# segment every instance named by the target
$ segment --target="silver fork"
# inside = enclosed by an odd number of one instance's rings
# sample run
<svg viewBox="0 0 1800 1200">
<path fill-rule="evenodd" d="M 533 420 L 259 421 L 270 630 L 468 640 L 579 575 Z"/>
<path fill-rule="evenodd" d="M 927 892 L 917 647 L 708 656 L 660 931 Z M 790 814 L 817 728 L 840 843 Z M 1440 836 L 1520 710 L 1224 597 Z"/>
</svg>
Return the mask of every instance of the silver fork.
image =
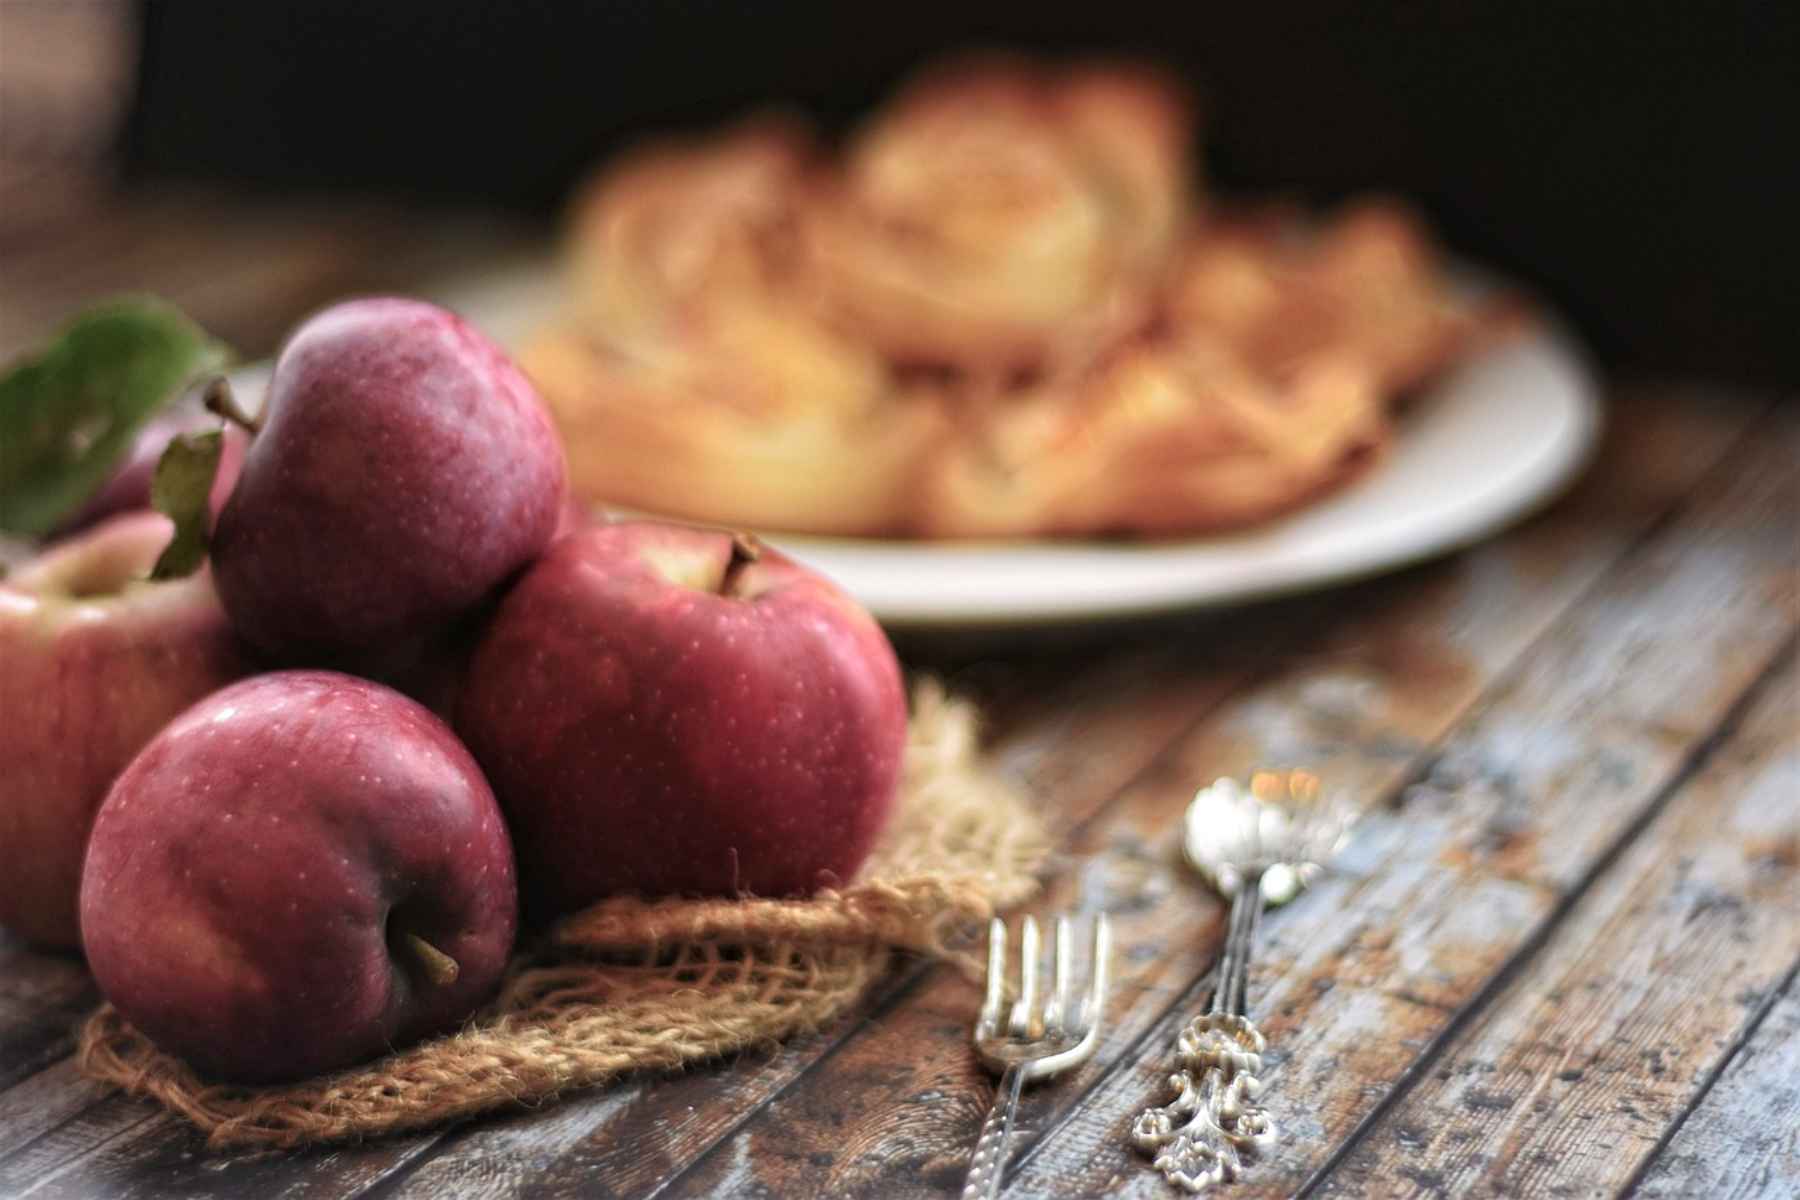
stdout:
<svg viewBox="0 0 1800 1200">
<path fill-rule="evenodd" d="M 998 1093 L 978 1139 L 962 1194 L 963 1200 L 989 1200 L 997 1196 L 1022 1087 L 1054 1077 L 1090 1058 L 1099 1038 L 1101 1014 L 1106 997 L 1111 928 L 1105 913 L 1094 917 L 1089 973 L 1085 993 L 1078 997 L 1073 991 L 1071 922 L 1065 915 L 1055 921 L 1051 995 L 1038 1004 L 1039 932 L 1035 918 L 1028 916 L 1021 921 L 1019 987 L 1010 1009 L 1005 1004 L 1007 928 L 998 917 L 991 922 L 985 999 L 973 1037 L 978 1057 L 989 1070 L 1000 1074 Z"/>
</svg>

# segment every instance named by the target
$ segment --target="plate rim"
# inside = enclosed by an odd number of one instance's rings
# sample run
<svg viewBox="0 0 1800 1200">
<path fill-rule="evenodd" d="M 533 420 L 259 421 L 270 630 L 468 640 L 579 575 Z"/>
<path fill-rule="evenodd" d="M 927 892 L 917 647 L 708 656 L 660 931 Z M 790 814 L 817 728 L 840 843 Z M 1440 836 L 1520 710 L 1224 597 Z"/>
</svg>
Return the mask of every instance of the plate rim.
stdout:
<svg viewBox="0 0 1800 1200">
<path fill-rule="evenodd" d="M 1295 569 L 1283 578 L 1185 594 L 1152 593 L 1143 597 L 995 607 L 938 592 L 922 603 L 899 606 L 856 596 L 885 627 L 914 633 L 1046 628 L 1227 609 L 1325 589 L 1387 574 L 1466 549 L 1553 503 L 1579 477 L 1596 452 L 1605 420 L 1596 374 L 1582 345 L 1557 320 L 1540 314 L 1534 328 L 1464 364 L 1429 388 L 1413 403 L 1428 411 L 1435 397 L 1454 390 L 1465 374 L 1491 367 L 1500 356 L 1535 354 L 1561 379 L 1567 432 L 1497 499 L 1472 502 L 1475 511 L 1450 534 L 1419 537 L 1388 552 L 1309 570 Z M 1311 504 L 1281 519 L 1238 531 L 1157 543 L 1122 543 L 1113 548 L 1091 539 L 1019 539 L 934 542 L 863 538 L 833 538 L 772 532 L 762 536 L 772 545 L 833 576 L 855 596 L 854 583 L 834 574 L 830 562 L 809 562 L 808 552 L 842 550 L 895 556 L 897 568 L 911 555 L 951 553 L 973 557 L 999 550 L 1055 551 L 1064 547 L 1088 556 L 1111 549 L 1135 557 L 1162 552 L 1179 555 L 1238 536 L 1253 536 L 1317 509 Z"/>
<path fill-rule="evenodd" d="M 1193 538 L 1109 544 L 1096 539 L 1011 539 L 940 541 L 837 537 L 759 532 L 764 541 L 834 578 L 891 631 L 912 633 L 1032 630 L 1228 609 L 1325 589 L 1398 571 L 1469 547 L 1553 503 L 1581 473 L 1596 451 L 1605 420 L 1597 373 L 1586 349 L 1556 314 L 1538 308 L 1522 333 L 1489 349 L 1428 386 L 1412 403 L 1416 411 L 1426 411 L 1464 378 L 1507 355 L 1537 354 L 1560 381 L 1567 433 L 1496 499 L 1471 501 L 1473 511 L 1446 533 L 1415 533 L 1384 552 L 1370 556 L 1341 552 L 1320 567 L 1293 567 L 1278 578 L 1186 591 L 1159 588 L 1139 596 L 983 604 L 975 589 L 956 594 L 938 590 L 900 605 L 862 594 L 827 561 L 808 558 L 837 552 L 892 557 L 894 570 L 920 555 L 978 556 L 997 551 L 1069 552 L 1084 556 L 1083 569 L 1093 569 L 1095 552 L 1134 557 L 1183 554 L 1238 538 L 1254 538 L 1327 507 L 1388 467 L 1383 462 L 1361 480 L 1270 522 Z M 546 284 L 547 262 L 535 253 L 420 293 L 452 308 L 503 341 L 553 300 L 557 288 Z M 1467 286 L 1486 290 L 1506 284 L 1487 272 L 1458 261 L 1455 274 Z M 264 359 L 231 373 L 259 395 L 272 364 Z M 1400 438 L 1407 437 L 1408 422 L 1402 421 Z"/>
</svg>

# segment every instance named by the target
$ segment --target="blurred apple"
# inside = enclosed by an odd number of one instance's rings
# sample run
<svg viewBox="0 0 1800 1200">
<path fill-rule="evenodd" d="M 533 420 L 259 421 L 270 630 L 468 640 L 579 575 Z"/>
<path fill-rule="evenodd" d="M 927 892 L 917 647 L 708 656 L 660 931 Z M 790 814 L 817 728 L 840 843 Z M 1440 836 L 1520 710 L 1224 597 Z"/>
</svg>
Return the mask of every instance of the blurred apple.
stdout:
<svg viewBox="0 0 1800 1200">
<path fill-rule="evenodd" d="M 557 540 L 595 524 L 605 523 L 605 516 L 592 508 L 572 493 L 566 496 L 557 521 L 552 540 Z"/>
<path fill-rule="evenodd" d="M 445 725 L 416 703 L 379 684 L 324 670 L 265 674 L 222 690 L 183 713 L 147 746 L 116 781 L 96 820 L 81 885 L 81 922 L 90 965 L 104 995 L 151 1040 L 213 1077 L 252 1083 L 295 1079 L 350 1065 L 402 1043 L 449 1029 L 468 1017 L 498 984 L 514 939 L 518 906 L 511 847 L 495 798 L 474 761 Z"/>
<path fill-rule="evenodd" d="M 850 879 L 869 852 L 894 803 L 906 728 L 905 698 L 893 650 L 869 614 L 822 576 L 746 539 L 714 530 L 638 522 L 593 527 L 557 542 L 507 594 L 476 650 L 457 705 L 457 727 L 489 774 L 513 830 L 529 914 L 544 920 L 618 893 L 791 896 Z"/>
<path fill-rule="evenodd" d="M 77 896 L 83 852 L 95 812 L 119 771 L 174 715 L 250 669 L 205 572 L 172 582 L 148 582 L 145 576 L 172 534 L 168 519 L 149 512 L 116 517 L 41 554 L 0 582 L 0 920 L 39 945 L 78 946 Z"/>
<path fill-rule="evenodd" d="M 117 468 L 97 492 L 49 536 L 63 539 L 113 515 L 151 508 L 151 483 L 157 463 L 171 439 L 178 435 L 218 427 L 220 420 L 199 406 L 183 403 L 156 416 L 140 431 Z M 215 517 L 222 509 L 236 481 L 248 441 L 245 431 L 235 427 L 225 428 L 217 471 L 210 495 L 210 508 Z"/>
<path fill-rule="evenodd" d="M 403 666 L 537 556 L 551 539 L 564 505 L 565 471 L 560 442 L 532 386 L 494 343 L 449 311 L 415 300 L 377 297 L 334 305 L 302 323 L 280 351 L 266 395 L 263 418 L 215 531 L 210 554 L 220 593 L 237 629 L 249 642 L 285 662 L 349 666 L 365 673 L 388 673 Z"/>
</svg>

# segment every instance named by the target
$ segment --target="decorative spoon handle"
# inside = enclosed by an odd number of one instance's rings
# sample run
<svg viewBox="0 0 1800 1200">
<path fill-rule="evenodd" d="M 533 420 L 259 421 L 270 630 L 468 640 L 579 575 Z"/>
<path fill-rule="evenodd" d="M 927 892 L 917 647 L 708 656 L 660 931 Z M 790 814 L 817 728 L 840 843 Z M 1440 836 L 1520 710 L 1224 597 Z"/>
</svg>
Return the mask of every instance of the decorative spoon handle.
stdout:
<svg viewBox="0 0 1800 1200">
<path fill-rule="evenodd" d="M 1132 1126 L 1132 1139 L 1141 1150 L 1154 1156 L 1154 1165 L 1172 1182 L 1194 1192 L 1235 1179 L 1242 1172 L 1244 1151 L 1263 1151 L 1274 1143 L 1277 1131 L 1265 1111 L 1255 1103 L 1264 1088 L 1257 1077 L 1266 1040 L 1245 1014 L 1247 977 L 1254 933 L 1263 905 L 1260 873 L 1243 879 L 1232 898 L 1228 929 L 1210 1010 L 1190 1021 L 1177 1039 L 1179 1070 L 1168 1079 L 1177 1096 L 1166 1105 L 1145 1110 Z"/>
<path fill-rule="evenodd" d="M 1264 904 L 1282 905 L 1296 898 L 1322 870 L 1322 865 L 1344 843 L 1354 812 L 1324 791 L 1320 778 L 1311 771 L 1258 771 L 1252 774 L 1246 786 L 1225 777 L 1198 791 L 1185 814 L 1184 857 L 1216 892 L 1230 901 L 1229 923 L 1209 1012 L 1190 1021 L 1177 1038 L 1178 1071 L 1169 1077 L 1175 1099 L 1140 1114 L 1130 1136 L 1170 1181 L 1196 1192 L 1234 1179 L 1243 1171 L 1243 1153 L 1268 1148 L 1276 1139 L 1275 1126 L 1260 1105 L 1263 1035 L 1247 1017 L 1247 979 L 1254 934 Z"/>
</svg>

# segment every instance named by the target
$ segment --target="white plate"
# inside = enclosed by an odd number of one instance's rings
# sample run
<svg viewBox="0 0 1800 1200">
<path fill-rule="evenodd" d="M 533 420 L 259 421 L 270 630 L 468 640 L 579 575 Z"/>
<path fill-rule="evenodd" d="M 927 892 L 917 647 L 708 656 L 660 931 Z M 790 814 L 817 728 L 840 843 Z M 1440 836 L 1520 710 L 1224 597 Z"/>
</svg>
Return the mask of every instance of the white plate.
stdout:
<svg viewBox="0 0 1800 1200">
<path fill-rule="evenodd" d="M 1233 605 L 1378 574 L 1467 545 L 1518 519 L 1558 493 L 1586 463 L 1602 420 L 1597 388 L 1574 341 L 1553 327 L 1494 350 L 1450 375 L 1414 402 L 1385 461 L 1356 483 L 1287 518 L 1240 534 L 1148 543 L 1017 541 L 942 543 L 772 535 L 767 540 L 834 577 L 891 628 L 1005 627 Z M 541 262 L 526 262 L 433 293 L 504 342 L 514 342 L 555 310 L 556 280 Z"/>
<path fill-rule="evenodd" d="M 1598 392 L 1580 354 L 1566 336 L 1547 330 L 1489 353 L 1449 376 L 1415 402 L 1385 460 L 1358 482 L 1287 518 L 1237 535 L 1145 544 L 1022 542 L 940 544 L 776 536 L 773 542 L 840 581 L 885 623 L 898 627 L 991 626 L 1110 617 L 1237 604 L 1381 573 L 1469 544 L 1516 520 L 1557 494 L 1585 464 L 1601 425 Z"/>
</svg>

